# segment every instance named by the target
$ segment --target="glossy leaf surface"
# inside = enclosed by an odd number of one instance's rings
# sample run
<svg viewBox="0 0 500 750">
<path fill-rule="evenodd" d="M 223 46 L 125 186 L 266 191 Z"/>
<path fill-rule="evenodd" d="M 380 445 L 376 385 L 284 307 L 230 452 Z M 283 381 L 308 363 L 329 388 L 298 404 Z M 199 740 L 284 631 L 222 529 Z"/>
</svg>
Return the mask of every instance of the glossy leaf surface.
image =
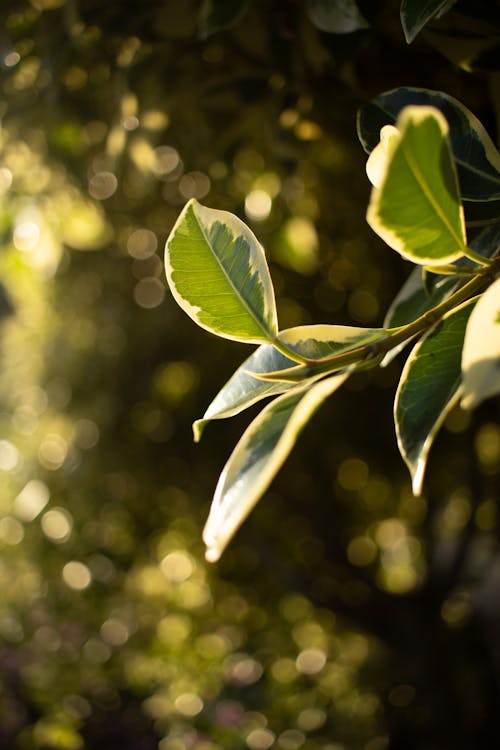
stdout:
<svg viewBox="0 0 500 750">
<path fill-rule="evenodd" d="M 193 199 L 186 204 L 166 242 L 165 263 L 167 278 L 172 294 L 180 306 L 197 324 L 215 334 L 227 338 L 252 343 L 272 340 L 277 333 L 277 317 L 273 288 L 263 248 L 248 227 L 234 215 L 228 212 L 206 208 Z"/>
<path fill-rule="evenodd" d="M 299 434 L 319 405 L 344 382 L 348 375 L 344 373 L 321 381 L 310 387 L 298 387 L 274 400 L 260 413 L 247 429 L 231 455 L 220 477 L 203 535 L 207 550 L 207 560 L 214 561 L 218 559 L 234 534 L 266 490 L 288 456 L 294 445 Z"/>
<path fill-rule="evenodd" d="M 435 436 L 446 416 L 458 400 L 461 381 L 461 356 L 466 326 L 476 300 L 472 300 L 450 313 L 415 346 L 408 359 L 403 370 L 395 399 L 394 414 L 398 444 L 402 456 L 410 470 L 414 494 L 418 495 L 421 491 L 428 455 Z"/>
<path fill-rule="evenodd" d="M 450 142 L 457 168 L 461 196 L 468 201 L 490 201 L 500 198 L 500 156 L 493 142 L 481 123 L 474 114 L 454 98 L 442 92 L 410 87 L 403 87 L 384 92 L 360 108 L 357 120 L 358 137 L 368 154 L 379 144 L 381 129 L 387 125 L 394 125 L 400 112 L 408 105 L 430 105 L 440 110 L 448 122 Z"/>
<path fill-rule="evenodd" d="M 487 398 L 497 395 L 500 391 L 500 279 L 497 279 L 486 291 L 479 300 L 470 318 L 465 337 L 463 349 L 462 362 L 464 392 L 462 400 L 462 406 L 467 409 L 474 408 Z"/>
<path fill-rule="evenodd" d="M 462 255 L 465 249 L 465 229 L 462 209 L 458 193 L 458 184 L 447 136 L 448 127 L 445 119 L 438 110 L 430 107 L 407 107 L 400 115 L 397 122 L 399 138 L 393 137 L 389 139 L 385 153 L 385 165 L 379 186 L 373 188 L 367 214 L 367 220 L 371 227 L 391 247 L 407 258 L 416 263 L 437 265 L 455 260 Z"/>
<path fill-rule="evenodd" d="M 252 376 L 252 374 L 274 373 L 292 368 L 295 363 L 275 349 L 272 345 L 264 344 L 245 360 L 209 405 L 202 419 L 196 421 L 193 426 L 195 441 L 199 440 L 205 426 L 209 421 L 233 416 L 264 398 L 281 394 L 296 386 L 297 382 L 268 381 Z M 291 328 L 280 332 L 279 339 L 303 356 L 313 359 L 334 355 L 379 337 L 384 332 L 379 329 L 369 329 L 346 326 L 324 325 L 311 325 Z M 308 373 L 307 369 L 302 369 L 303 379 L 315 378 Z"/>
</svg>

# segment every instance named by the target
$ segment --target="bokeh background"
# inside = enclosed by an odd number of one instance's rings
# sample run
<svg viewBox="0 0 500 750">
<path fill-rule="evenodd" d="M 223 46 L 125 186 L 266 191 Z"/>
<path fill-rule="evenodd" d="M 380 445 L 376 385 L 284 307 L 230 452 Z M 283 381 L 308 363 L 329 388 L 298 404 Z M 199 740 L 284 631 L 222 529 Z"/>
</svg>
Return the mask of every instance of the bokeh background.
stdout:
<svg viewBox="0 0 500 750">
<path fill-rule="evenodd" d="M 193 446 L 191 424 L 250 350 L 202 332 L 176 307 L 166 287 L 162 263 L 164 241 L 185 201 L 193 196 L 213 207 L 232 210 L 249 223 L 266 248 L 278 300 L 280 327 L 319 322 L 376 326 L 411 268 L 378 240 L 364 222 L 369 187 L 355 128 L 357 107 L 378 93 L 401 84 L 441 89 L 464 102 L 496 137 L 499 98 L 497 2 L 460 2 L 409 46 L 404 42 L 396 2 L 358 2 L 367 23 L 351 33 L 333 33 L 318 21 L 334 2 L 175 0 L 3 0 L 0 10 L 0 315 L 0 747 L 24 750 L 268 750 L 453 750 L 500 747 L 500 572 L 498 514 L 500 443 L 497 400 L 488 401 L 472 418 L 457 410 L 449 416 L 431 458 L 425 495 L 416 500 L 396 446 L 391 409 L 401 363 L 355 377 L 316 414 L 281 473 L 217 566 L 204 563 L 201 531 L 219 473 L 250 415 L 210 425 L 200 445 Z"/>
</svg>

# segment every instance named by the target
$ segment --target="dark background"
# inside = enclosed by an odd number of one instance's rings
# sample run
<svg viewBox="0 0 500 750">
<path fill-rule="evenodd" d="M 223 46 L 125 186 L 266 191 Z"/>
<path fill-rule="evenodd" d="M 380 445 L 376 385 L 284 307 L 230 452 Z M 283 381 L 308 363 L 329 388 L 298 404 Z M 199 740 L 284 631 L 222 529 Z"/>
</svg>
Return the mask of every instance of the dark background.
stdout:
<svg viewBox="0 0 500 750">
<path fill-rule="evenodd" d="M 370 189 L 355 126 L 357 107 L 382 91 L 404 84 L 442 90 L 466 104 L 496 139 L 499 98 L 497 2 L 461 2 L 406 45 L 396 2 L 358 2 L 369 26 L 346 35 L 319 30 L 308 3 L 293 0 L 240 2 L 76 0 L 3 1 L 0 11 L 0 194 L 2 345 L 0 383 L 0 747 L 11 748 L 162 750 L 267 750 L 452 750 L 500 747 L 500 631 L 497 503 L 500 454 L 497 399 L 488 401 L 471 417 L 457 410 L 447 420 L 432 454 L 423 498 L 415 499 L 393 435 L 392 402 L 402 362 L 357 376 L 325 405 L 304 433 L 287 464 L 216 567 L 204 564 L 201 532 L 219 472 L 253 412 L 208 427 L 200 446 L 192 443 L 191 424 L 250 350 L 198 329 L 172 301 L 161 267 L 164 242 L 184 202 L 191 196 L 246 219 L 265 246 L 277 295 L 280 327 L 320 322 L 376 327 L 411 268 L 373 235 L 364 219 Z"/>
</svg>

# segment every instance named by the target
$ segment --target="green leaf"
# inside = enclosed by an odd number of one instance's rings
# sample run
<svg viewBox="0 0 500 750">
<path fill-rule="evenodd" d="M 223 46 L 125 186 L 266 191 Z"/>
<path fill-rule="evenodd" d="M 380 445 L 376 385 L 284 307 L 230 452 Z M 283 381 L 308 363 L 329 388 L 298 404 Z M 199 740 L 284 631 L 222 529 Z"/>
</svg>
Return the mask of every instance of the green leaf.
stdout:
<svg viewBox="0 0 500 750">
<path fill-rule="evenodd" d="M 441 14 L 457 1 L 455 0 L 422 0 L 402 0 L 400 12 L 401 22 L 407 43 L 411 43 L 424 26 L 433 18 Z"/>
<path fill-rule="evenodd" d="M 252 374 L 274 373 L 287 370 L 295 365 L 293 361 L 275 349 L 272 345 L 264 344 L 245 360 L 223 387 L 211 403 L 202 418 L 193 423 L 194 438 L 196 442 L 200 440 L 204 427 L 212 420 L 234 416 L 260 400 L 286 392 L 297 385 L 295 381 L 291 383 L 266 381 Z M 318 359 L 336 354 L 385 335 L 381 329 L 369 329 L 346 326 L 326 325 L 317 325 L 293 327 L 280 332 L 278 338 L 296 352 L 310 359 Z M 311 375 L 305 368 L 300 379 L 313 379 L 318 376 Z"/>
<path fill-rule="evenodd" d="M 448 128 L 445 118 L 439 111 L 431 107 L 410 107 L 404 109 L 397 120 L 399 138 L 391 137 L 387 143 L 385 166 L 380 185 L 373 188 L 366 218 L 372 228 L 388 245 L 413 262 L 430 265 L 450 262 L 463 255 L 466 249 L 464 218 L 458 194 L 458 184 L 447 136 Z"/>
<path fill-rule="evenodd" d="M 202 536 L 207 547 L 206 558 L 210 561 L 216 561 L 220 556 L 234 534 L 264 493 L 290 453 L 299 434 L 320 404 L 346 380 L 348 373 L 342 373 L 310 386 L 296 388 L 271 402 L 248 427 L 233 452 L 223 470 L 217 486 L 209 516 Z"/>
<path fill-rule="evenodd" d="M 481 123 L 472 113 L 457 100 L 442 92 L 419 88 L 403 87 L 385 92 L 366 104 L 358 110 L 357 123 L 358 136 L 365 150 L 370 153 L 379 142 L 381 129 L 387 125 L 394 125 L 400 112 L 408 105 L 427 105 L 435 107 L 440 110 L 448 122 L 450 142 L 458 173 L 461 197 L 469 201 L 490 201 L 500 198 L 500 156 L 494 144 Z"/>
<path fill-rule="evenodd" d="M 256 378 L 252 374 L 271 372 L 290 367 L 295 363 L 279 352 L 271 345 L 263 344 L 251 355 L 241 365 L 218 393 L 210 404 L 202 417 L 193 423 L 194 442 L 199 442 L 205 427 L 211 420 L 228 418 L 234 416 L 252 405 L 265 398 L 286 392 L 291 386 L 284 383 L 272 383 Z"/>
<path fill-rule="evenodd" d="M 306 12 L 313 24 L 322 31 L 339 34 L 345 34 L 369 27 L 368 23 L 359 10 L 357 3 L 353 0 L 306 0 Z"/>
<path fill-rule="evenodd" d="M 218 31 L 228 28 L 240 18 L 246 10 L 248 4 L 247 0 L 204 0 L 200 9 L 199 30 L 199 34 L 200 38 L 205 39 Z"/>
<path fill-rule="evenodd" d="M 388 310 L 383 324 L 384 328 L 394 328 L 408 324 L 449 297 L 457 288 L 461 282 L 462 277 L 437 275 L 429 290 L 429 286 L 424 285 L 422 277 L 422 268 L 417 267 L 412 272 L 394 300 Z M 485 228 L 469 245 L 477 254 L 490 259 L 496 255 L 500 246 L 500 225 Z M 457 267 L 471 265 L 471 261 L 465 258 L 456 262 Z"/>
<path fill-rule="evenodd" d="M 463 408 L 468 409 L 474 408 L 487 398 L 500 394 L 500 279 L 497 279 L 486 291 L 479 300 L 471 315 L 466 331 L 462 359 L 462 365 L 464 392 L 461 404 Z"/>
<path fill-rule="evenodd" d="M 428 456 L 436 434 L 448 413 L 457 402 L 460 395 L 461 373 L 461 357 L 466 325 L 476 301 L 474 298 L 451 312 L 415 346 L 404 367 L 396 395 L 394 410 L 394 416 L 399 450 L 411 473 L 414 495 L 420 495 Z"/>
<path fill-rule="evenodd" d="M 450 296 L 458 287 L 463 279 L 462 276 L 431 274 L 427 275 L 435 278 L 430 284 L 428 279 L 424 279 L 424 268 L 415 267 L 389 308 L 383 324 L 386 329 L 400 327 L 406 325 L 438 305 Z M 497 254 L 500 247 L 500 225 L 485 228 L 473 241 L 470 246 L 477 254 L 487 258 L 492 258 Z M 411 340 L 409 339 L 389 351 L 382 361 L 381 366 L 386 366 L 402 351 Z M 474 265 L 468 258 L 460 258 L 455 264 L 458 268 L 468 265 Z"/>
<path fill-rule="evenodd" d="M 263 248 L 248 227 L 232 213 L 206 208 L 193 199 L 185 207 L 167 239 L 165 255 L 166 276 L 173 296 L 184 311 L 200 326 L 219 336 L 249 343 L 271 342 L 277 334 L 277 317 L 273 287 Z"/>
</svg>

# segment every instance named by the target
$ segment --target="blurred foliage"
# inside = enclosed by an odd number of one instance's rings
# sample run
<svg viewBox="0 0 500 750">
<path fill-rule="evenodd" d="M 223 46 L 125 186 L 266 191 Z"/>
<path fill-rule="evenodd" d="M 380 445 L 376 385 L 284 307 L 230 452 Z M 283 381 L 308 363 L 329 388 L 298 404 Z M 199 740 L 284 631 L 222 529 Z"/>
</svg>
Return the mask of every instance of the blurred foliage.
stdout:
<svg viewBox="0 0 500 750">
<path fill-rule="evenodd" d="M 368 26 L 342 36 L 315 28 L 302 1 L 235 3 L 228 28 L 206 30 L 211 3 L 190 1 L 4 0 L 0 11 L 1 123 L 0 139 L 2 367 L 0 381 L 0 581 L 0 745 L 5 748 L 173 750 L 233 748 L 299 750 L 421 750 L 494 746 L 499 734 L 498 490 L 500 438 L 493 401 L 478 411 L 473 423 L 455 411 L 433 459 L 428 497 L 415 501 L 396 453 L 390 421 L 385 422 L 398 365 L 354 379 L 344 395 L 322 409 L 283 473 L 217 569 L 204 566 L 199 536 L 218 469 L 245 422 L 209 427 L 214 439 L 194 448 L 189 426 L 242 357 L 242 349 L 199 333 L 167 296 L 162 267 L 162 245 L 183 203 L 192 196 L 250 220 L 269 255 L 282 328 L 317 321 L 378 326 L 408 267 L 373 236 L 363 221 L 369 188 L 355 131 L 355 110 L 362 101 L 397 84 L 443 89 L 461 100 L 495 133 L 498 81 L 493 65 L 477 66 L 458 28 L 475 12 L 484 37 L 496 19 L 480 11 L 490 3 L 459 3 L 407 48 L 395 2 L 358 2 Z"/>
</svg>

